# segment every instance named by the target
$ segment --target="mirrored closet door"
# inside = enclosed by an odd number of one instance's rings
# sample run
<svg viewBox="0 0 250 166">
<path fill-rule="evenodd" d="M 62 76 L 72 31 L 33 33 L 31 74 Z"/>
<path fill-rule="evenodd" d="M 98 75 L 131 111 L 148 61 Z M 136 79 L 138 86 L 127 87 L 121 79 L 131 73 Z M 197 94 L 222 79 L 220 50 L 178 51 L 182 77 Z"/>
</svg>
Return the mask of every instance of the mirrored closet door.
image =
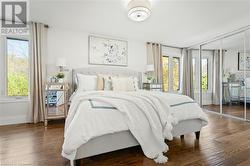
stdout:
<svg viewBox="0 0 250 166">
<path fill-rule="evenodd" d="M 244 35 L 245 39 L 245 44 L 244 42 L 245 46 L 246 66 L 246 76 L 245 80 L 246 92 L 246 111 L 245 115 L 247 120 L 250 120 L 250 30 L 246 30 L 248 31 L 245 31 Z"/>
<path fill-rule="evenodd" d="M 200 85 L 201 99 L 202 107 L 207 110 L 218 113 L 237 118 L 250 120 L 250 30 L 246 30 L 228 36 L 208 43 L 201 46 L 201 56 L 198 62 L 200 66 L 197 73 L 200 73 L 199 83 Z"/>
<path fill-rule="evenodd" d="M 202 96 L 202 104 L 205 109 L 215 112 L 219 113 L 221 112 L 220 87 L 221 89 L 220 70 L 220 65 L 221 57 L 220 53 L 221 45 L 221 41 L 216 41 L 202 46 L 201 72 L 201 76 Z"/>
<path fill-rule="evenodd" d="M 240 33 L 223 39 L 222 42 L 222 48 L 220 54 L 221 52 L 222 58 L 222 113 L 228 115 L 240 118 L 244 118 L 245 108 L 245 73 L 246 75 L 245 68 L 245 64 L 244 41 L 244 33 Z"/>
</svg>

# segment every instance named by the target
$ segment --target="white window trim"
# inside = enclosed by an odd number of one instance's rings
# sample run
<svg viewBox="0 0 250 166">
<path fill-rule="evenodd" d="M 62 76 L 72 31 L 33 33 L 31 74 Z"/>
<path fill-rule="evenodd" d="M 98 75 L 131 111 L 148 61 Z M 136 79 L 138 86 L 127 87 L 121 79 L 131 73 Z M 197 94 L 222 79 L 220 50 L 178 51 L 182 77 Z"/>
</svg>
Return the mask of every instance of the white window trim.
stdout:
<svg viewBox="0 0 250 166">
<path fill-rule="evenodd" d="M 162 56 L 165 56 L 169 58 L 168 63 L 168 69 L 169 73 L 167 74 L 169 74 L 168 79 L 169 77 L 168 82 L 168 88 L 167 92 L 176 93 L 182 92 L 181 91 L 181 82 L 182 76 L 181 78 L 182 72 L 181 74 L 182 68 L 182 60 L 181 55 L 174 54 L 172 55 L 166 54 L 166 56 L 163 52 Z M 179 67 L 179 90 L 177 91 L 173 89 L 173 58 L 179 58 L 179 64 L 180 62 Z"/>
<path fill-rule="evenodd" d="M 11 38 L 23 40 L 29 40 L 29 36 L 14 36 L 8 35 L 10 36 L 0 36 L 0 66 L 2 66 L 0 69 L 0 71 L 4 71 L 1 73 L 3 73 L 0 78 L 0 80 L 3 80 L 3 83 L 0 84 L 0 103 L 5 103 L 22 102 L 26 102 L 30 100 L 30 86 L 29 84 L 29 89 L 28 96 L 7 96 L 7 60 L 6 56 L 7 50 L 7 38 Z M 30 54 L 30 48 L 29 50 L 29 56 Z M 29 57 L 29 62 L 30 60 L 30 55 Z M 30 44 L 29 45 L 30 47 Z"/>
<path fill-rule="evenodd" d="M 212 64 L 213 56 L 208 55 L 204 55 L 203 53 L 202 58 L 203 59 L 208 59 L 208 89 L 206 90 L 202 89 L 202 93 L 212 93 L 212 82 L 213 84 L 212 80 L 213 82 L 212 73 Z M 199 66 L 200 68 L 199 64 L 200 64 L 198 55 L 193 54 L 193 57 L 191 58 L 195 59 L 196 64 L 195 65 L 196 74 L 197 74 L 199 79 L 197 79 L 195 80 L 196 85 L 199 85 L 200 81 L 199 83 L 200 78 L 199 78 L 200 76 L 200 71 L 198 70 L 200 70 Z M 199 91 L 196 92 L 199 93 Z M 197 88 L 199 89 L 198 86 Z"/>
</svg>

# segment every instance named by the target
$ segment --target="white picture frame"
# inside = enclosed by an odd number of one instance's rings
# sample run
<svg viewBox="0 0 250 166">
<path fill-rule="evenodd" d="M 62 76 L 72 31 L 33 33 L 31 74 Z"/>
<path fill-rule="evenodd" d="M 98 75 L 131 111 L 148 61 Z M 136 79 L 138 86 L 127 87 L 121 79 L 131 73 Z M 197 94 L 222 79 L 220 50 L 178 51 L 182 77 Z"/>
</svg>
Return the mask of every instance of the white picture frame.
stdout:
<svg viewBox="0 0 250 166">
<path fill-rule="evenodd" d="M 250 52 L 246 52 L 245 59 L 244 58 L 244 52 L 238 52 L 238 71 L 243 71 L 244 69 L 244 61 L 246 64 L 246 71 L 250 71 Z"/>
<path fill-rule="evenodd" d="M 89 55 L 88 60 L 89 58 L 89 64 L 98 65 L 102 65 L 121 66 L 127 66 L 128 64 L 128 43 L 127 41 L 109 38 L 96 36 L 90 35 L 89 38 Z"/>
</svg>

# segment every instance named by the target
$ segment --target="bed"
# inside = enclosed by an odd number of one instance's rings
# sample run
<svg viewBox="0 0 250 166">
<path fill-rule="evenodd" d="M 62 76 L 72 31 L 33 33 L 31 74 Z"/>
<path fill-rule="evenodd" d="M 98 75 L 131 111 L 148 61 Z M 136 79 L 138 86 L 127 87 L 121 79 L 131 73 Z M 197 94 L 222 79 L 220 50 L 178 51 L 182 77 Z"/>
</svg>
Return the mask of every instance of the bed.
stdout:
<svg viewBox="0 0 250 166">
<path fill-rule="evenodd" d="M 124 128 L 124 130 L 106 134 L 101 135 L 90 139 L 86 142 L 77 147 L 73 158 L 68 157 L 64 154 L 63 156 L 69 159 L 72 166 L 77 164 L 77 160 L 88 157 L 113 151 L 131 147 L 139 145 L 138 141 L 128 129 Z M 77 69 L 73 70 L 72 75 L 72 85 L 74 90 L 76 87 L 76 74 L 81 73 L 79 74 L 94 75 L 101 74 L 105 74 L 113 76 L 132 76 L 138 78 L 139 86 L 143 85 L 142 84 L 142 73 L 138 72 L 127 69 L 122 68 L 100 67 L 93 67 L 89 68 L 85 68 Z M 201 115 L 198 116 L 192 116 L 195 117 L 190 119 L 184 120 L 180 120 L 179 123 L 174 126 L 171 132 L 173 137 L 179 136 L 184 137 L 185 134 L 192 133 L 196 134 L 196 139 L 199 139 L 201 128 L 207 124 L 207 120 L 204 114 L 204 119 L 200 118 Z M 173 108 L 176 108 L 173 106 L 178 106 L 178 104 L 172 104 Z M 169 98 L 174 98 L 175 95 L 173 95 Z M 180 112 L 175 114 L 181 114 Z M 184 108 L 185 106 L 181 107 Z M 176 112 L 178 111 L 173 111 Z"/>
</svg>

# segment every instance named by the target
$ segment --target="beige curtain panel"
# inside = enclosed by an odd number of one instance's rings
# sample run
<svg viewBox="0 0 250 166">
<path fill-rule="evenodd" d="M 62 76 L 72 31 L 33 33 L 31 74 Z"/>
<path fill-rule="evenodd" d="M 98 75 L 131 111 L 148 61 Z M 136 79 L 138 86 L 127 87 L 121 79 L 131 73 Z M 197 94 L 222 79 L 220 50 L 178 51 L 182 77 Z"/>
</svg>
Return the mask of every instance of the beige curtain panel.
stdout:
<svg viewBox="0 0 250 166">
<path fill-rule="evenodd" d="M 161 44 L 155 43 L 153 43 L 147 42 L 147 64 L 150 65 L 154 65 L 154 76 L 156 80 L 156 83 L 163 83 L 163 76 L 162 72 L 163 74 L 162 63 L 162 59 Z"/>
<path fill-rule="evenodd" d="M 223 61 L 224 53 L 224 49 L 221 54 L 220 51 L 221 50 L 214 50 L 213 53 L 213 68 L 212 72 L 213 76 L 212 93 L 212 103 L 215 105 L 219 105 L 220 103 L 220 81 L 221 83 L 220 74 L 220 56 L 222 56 L 222 67 L 223 65 Z M 227 91 L 224 91 L 225 95 L 224 93 L 225 98 L 228 98 L 229 94 L 228 95 Z"/>
<path fill-rule="evenodd" d="M 44 24 L 40 23 L 31 22 L 30 24 L 31 44 L 31 66 L 30 83 L 31 107 L 30 105 L 32 116 L 32 120 L 35 124 L 39 122 L 44 121 L 45 98 L 44 92 L 44 88 L 46 77 L 46 71 L 45 73 L 46 68 L 45 64 L 46 60 L 45 55 L 46 57 L 47 32 L 47 28 L 45 28 Z"/>
<path fill-rule="evenodd" d="M 193 81 L 193 77 L 192 60 L 192 55 L 191 51 L 186 49 L 182 49 L 183 65 L 183 75 L 182 88 L 182 92 L 183 94 L 188 96 L 192 98 L 194 98 L 194 94 Z"/>
</svg>

